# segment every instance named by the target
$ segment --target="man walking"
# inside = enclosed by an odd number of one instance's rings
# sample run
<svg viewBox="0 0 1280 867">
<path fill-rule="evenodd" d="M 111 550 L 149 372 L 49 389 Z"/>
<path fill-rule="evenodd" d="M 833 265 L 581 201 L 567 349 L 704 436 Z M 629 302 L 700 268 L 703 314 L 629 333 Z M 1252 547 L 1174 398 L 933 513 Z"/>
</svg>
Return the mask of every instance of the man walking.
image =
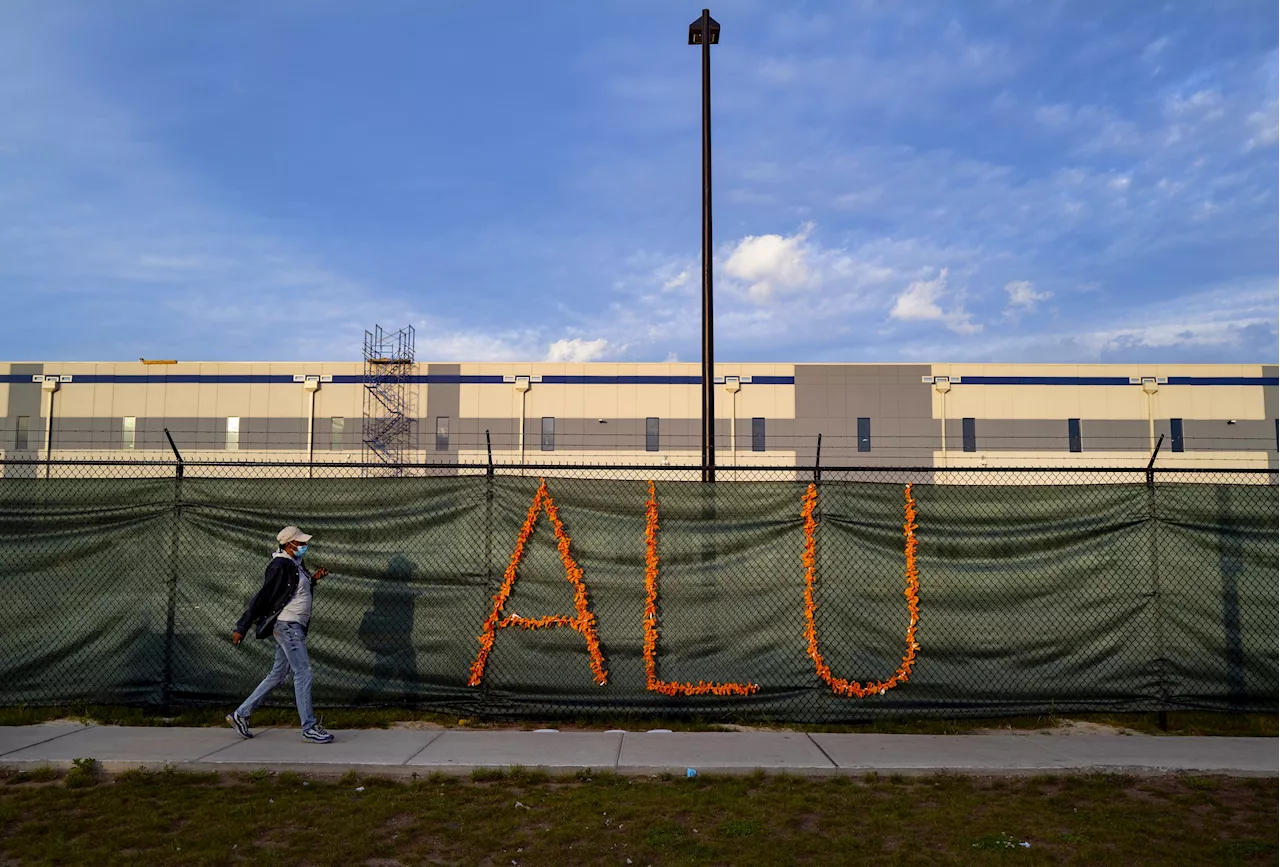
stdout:
<svg viewBox="0 0 1280 867">
<path fill-rule="evenodd" d="M 273 668 L 241 706 L 225 718 L 244 739 L 253 737 L 248 725 L 251 715 L 274 688 L 286 682 L 292 672 L 296 705 L 301 721 L 303 738 L 318 743 L 330 743 L 335 738 L 315 721 L 311 699 L 312 671 L 306 647 L 306 637 L 311 616 L 313 590 L 317 582 L 328 574 L 322 566 L 313 575 L 304 566 L 302 560 L 312 537 L 293 526 L 286 526 L 276 537 L 280 546 L 267 567 L 263 586 L 253 598 L 232 632 L 232 643 L 238 646 L 252 624 L 259 640 L 273 636 L 277 644 Z"/>
</svg>

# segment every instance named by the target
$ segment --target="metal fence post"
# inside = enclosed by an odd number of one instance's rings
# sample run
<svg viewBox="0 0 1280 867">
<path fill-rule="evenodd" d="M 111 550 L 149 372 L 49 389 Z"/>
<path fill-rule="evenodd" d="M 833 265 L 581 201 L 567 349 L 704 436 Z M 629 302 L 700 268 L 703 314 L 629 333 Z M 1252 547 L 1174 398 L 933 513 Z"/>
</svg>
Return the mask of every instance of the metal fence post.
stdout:
<svg viewBox="0 0 1280 867">
<path fill-rule="evenodd" d="M 485 510 L 485 562 L 486 576 L 490 593 L 496 592 L 492 563 L 493 532 L 494 469 L 489 429 L 485 433 L 488 456 L 488 463 L 486 469 L 485 498 L 486 503 Z"/>
<path fill-rule="evenodd" d="M 820 460 L 821 456 L 822 434 L 818 432 L 814 468 L 814 484 L 820 483 L 821 479 L 821 469 Z"/>
<path fill-rule="evenodd" d="M 497 593 L 493 565 L 493 523 L 494 479 L 495 473 L 493 461 L 490 431 L 486 428 L 485 435 L 487 458 L 485 478 L 485 568 L 487 592 L 491 595 Z M 481 704 L 487 703 L 489 691 L 487 684 L 482 683 L 481 690 Z"/>
<path fill-rule="evenodd" d="M 1164 438 L 1163 432 L 1156 443 L 1146 469 L 1146 482 L 1148 505 L 1148 517 L 1151 535 L 1151 582 L 1156 622 L 1156 646 L 1159 669 L 1160 708 L 1157 712 L 1157 723 L 1161 730 L 1168 730 L 1167 706 L 1168 694 L 1167 660 L 1165 656 L 1163 603 L 1159 566 L 1158 523 L 1156 504 L 1155 473 L 1154 465 Z"/>
<path fill-rule="evenodd" d="M 488 458 L 486 473 L 485 497 L 486 503 L 485 522 L 486 562 L 486 575 L 491 593 L 495 592 L 492 563 L 493 531 L 493 501 L 494 497 L 493 482 L 495 475 L 489 429 L 485 433 Z"/>
<path fill-rule="evenodd" d="M 167 711 L 170 705 L 173 670 L 174 643 L 176 612 L 176 597 L 178 574 L 179 529 L 182 512 L 182 492 L 184 473 L 184 461 L 168 429 L 164 428 L 164 432 L 176 458 L 173 527 L 169 557 L 169 569 L 162 691 L 162 704 Z"/>
</svg>

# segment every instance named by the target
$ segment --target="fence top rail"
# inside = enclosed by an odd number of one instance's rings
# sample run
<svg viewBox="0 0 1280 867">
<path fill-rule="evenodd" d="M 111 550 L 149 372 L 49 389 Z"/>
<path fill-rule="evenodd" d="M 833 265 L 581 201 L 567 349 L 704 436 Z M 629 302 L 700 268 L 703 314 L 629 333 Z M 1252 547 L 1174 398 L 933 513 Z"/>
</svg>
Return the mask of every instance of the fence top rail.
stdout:
<svg viewBox="0 0 1280 867">
<path fill-rule="evenodd" d="M 70 466 L 136 468 L 217 467 L 312 470 L 321 472 L 344 470 L 413 470 L 424 469 L 486 471 L 490 468 L 501 471 L 595 471 L 602 470 L 670 472 L 700 471 L 699 464 L 560 463 L 411 462 L 392 464 L 377 462 L 326 462 L 247 460 L 198 460 L 40 459 L 22 459 L 0 458 L 0 467 L 19 467 Z M 1275 475 L 1280 471 L 1273 467 L 1196 466 L 1192 467 L 1100 466 L 964 466 L 954 467 L 895 465 L 820 465 L 744 465 L 715 467 L 718 473 L 812 474 L 816 469 L 825 474 L 855 473 L 872 474 L 910 473 L 959 474 L 992 474 L 1015 473 L 1044 474 L 1176 474 L 1199 475 L 1208 474 Z"/>
</svg>

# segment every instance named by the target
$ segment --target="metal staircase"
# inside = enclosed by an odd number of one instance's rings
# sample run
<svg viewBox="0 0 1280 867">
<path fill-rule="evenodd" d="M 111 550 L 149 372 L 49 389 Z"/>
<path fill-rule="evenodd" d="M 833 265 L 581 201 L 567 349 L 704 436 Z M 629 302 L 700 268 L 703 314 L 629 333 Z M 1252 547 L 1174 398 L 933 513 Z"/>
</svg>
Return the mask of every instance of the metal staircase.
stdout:
<svg viewBox="0 0 1280 867">
<path fill-rule="evenodd" d="M 413 444 L 413 425 L 416 419 L 415 406 L 416 391 L 411 380 L 415 366 L 415 332 L 412 325 L 390 333 L 377 326 L 372 332 L 366 330 L 364 343 L 363 456 L 365 465 L 383 464 L 385 474 L 400 475 Z M 365 474 L 378 473 L 377 467 L 366 467 Z"/>
</svg>

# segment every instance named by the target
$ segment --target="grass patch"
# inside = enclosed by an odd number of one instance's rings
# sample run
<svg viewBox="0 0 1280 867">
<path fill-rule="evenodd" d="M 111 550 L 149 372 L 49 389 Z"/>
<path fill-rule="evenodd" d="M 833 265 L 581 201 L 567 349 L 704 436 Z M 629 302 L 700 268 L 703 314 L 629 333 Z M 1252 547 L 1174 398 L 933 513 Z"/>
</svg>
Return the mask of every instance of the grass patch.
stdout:
<svg viewBox="0 0 1280 867">
<path fill-rule="evenodd" d="M 1223 854 L 1232 859 L 1251 858 L 1257 856 L 1270 856 L 1270 860 L 1274 863 L 1278 847 L 1275 842 L 1263 840 L 1238 840 L 1227 843 L 1223 848 Z"/>
<path fill-rule="evenodd" d="M 986 835 L 971 844 L 971 848 L 982 850 L 997 850 L 1023 848 L 1030 848 L 1025 846 L 1013 837 L 1005 833 L 991 835 Z"/>
<path fill-rule="evenodd" d="M 805 778 L 761 775 L 686 778 L 550 777 L 529 770 L 471 781 L 438 775 L 407 784 L 371 777 L 300 781 L 293 775 L 195 777 L 164 769 L 105 776 L 94 786 L 73 790 L 60 786 L 0 786 L 0 862 L 87 865 L 128 862 L 162 865 L 232 863 L 365 863 L 626 864 L 720 863 L 737 865 L 919 863 L 992 864 L 1015 858 L 1038 864 L 1276 863 L 1277 781 L 1273 779 L 1096 776 L 1008 777 Z"/>
<path fill-rule="evenodd" d="M 99 764 L 95 758 L 74 758 L 72 767 L 68 770 L 65 780 L 65 785 L 69 788 L 83 788 L 96 785 L 99 780 Z"/>
<path fill-rule="evenodd" d="M 1188 788 L 1201 791 L 1216 791 L 1220 786 L 1220 780 L 1214 778 L 1195 776 L 1184 776 L 1183 782 Z"/>
<path fill-rule="evenodd" d="M 757 822 L 747 819 L 733 819 L 722 823 L 718 829 L 719 835 L 728 838 L 748 837 L 760 833 L 763 827 Z"/>
<path fill-rule="evenodd" d="M 683 826 L 672 822 L 662 822 L 649 830 L 645 835 L 645 842 L 650 846 L 656 849 L 669 849 L 677 847 L 684 843 L 688 834 Z"/>
<path fill-rule="evenodd" d="M 140 768 L 126 770 L 116 774 L 115 781 L 144 786 L 151 785 L 182 783 L 200 785 L 216 784 L 220 778 L 216 771 L 184 771 L 167 764 L 160 769 Z"/>
<path fill-rule="evenodd" d="M 59 769 L 48 766 L 42 766 L 33 769 L 23 770 L 5 769 L 4 778 L 8 784 L 37 783 L 50 782 L 61 778 L 62 773 Z"/>
<path fill-rule="evenodd" d="M 527 768 L 520 766 L 509 767 L 507 778 L 509 782 L 519 785 L 535 785 L 547 783 L 552 779 L 548 771 L 538 768 Z"/>
</svg>

